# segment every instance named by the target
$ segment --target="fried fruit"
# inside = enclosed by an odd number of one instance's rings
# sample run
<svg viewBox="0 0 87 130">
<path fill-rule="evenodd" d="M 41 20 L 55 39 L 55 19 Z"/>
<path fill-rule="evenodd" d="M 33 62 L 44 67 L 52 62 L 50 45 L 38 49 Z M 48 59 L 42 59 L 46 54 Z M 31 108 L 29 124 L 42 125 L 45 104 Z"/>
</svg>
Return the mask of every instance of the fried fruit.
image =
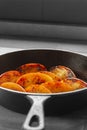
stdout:
<svg viewBox="0 0 87 130">
<path fill-rule="evenodd" d="M 21 85 L 21 86 L 25 88 L 32 84 L 40 84 L 48 81 L 52 81 L 53 80 L 49 75 L 38 72 L 34 72 L 36 73 L 31 73 L 25 74 L 18 78 L 17 82 L 15 82 Z"/>
<path fill-rule="evenodd" d="M 48 89 L 53 93 L 63 92 L 75 90 L 71 87 L 73 86 L 71 86 L 63 81 L 63 80 L 59 81 L 51 81 L 41 84 L 41 88 L 43 86 L 47 88 Z"/>
<path fill-rule="evenodd" d="M 18 71 L 22 74 L 24 74 L 34 72 L 42 71 L 47 70 L 45 66 L 41 64 L 37 63 L 29 63 L 22 65 L 17 68 Z"/>
<path fill-rule="evenodd" d="M 0 84 L 4 83 L 5 82 L 16 82 L 16 81 L 21 75 L 18 71 L 14 70 L 9 70 L 11 71 L 6 71 L 6 72 L 0 75 Z"/>
<path fill-rule="evenodd" d="M 66 79 L 65 81 L 66 83 L 71 85 L 74 89 L 78 89 L 82 88 L 87 87 L 87 83 L 80 79 L 76 78 L 72 78 L 70 79 Z"/>
<path fill-rule="evenodd" d="M 11 82 L 4 82 L 6 83 L 2 83 L 1 86 L 1 87 L 9 89 L 18 91 L 25 92 L 25 89 L 20 86 L 19 84 Z"/>
<path fill-rule="evenodd" d="M 52 93 L 64 92 L 71 91 L 82 88 L 87 87 L 87 83 L 84 82 L 78 79 L 65 79 L 67 80 L 55 81 L 51 81 L 41 84 L 41 86 L 43 86 L 50 90 Z"/>
<path fill-rule="evenodd" d="M 42 71 L 40 72 L 48 75 L 54 80 L 60 80 L 60 78 L 58 78 L 58 76 L 56 74 L 49 71 Z"/>
<path fill-rule="evenodd" d="M 71 78 L 76 77 L 74 73 L 70 68 L 64 66 L 58 65 L 60 66 L 55 66 L 50 68 L 50 71 L 57 75 L 59 79 L 60 77 L 60 79 Z"/>
<path fill-rule="evenodd" d="M 51 93 L 51 91 L 45 87 L 43 86 L 32 84 L 34 85 L 31 85 L 25 88 L 26 92 L 35 93 Z"/>
</svg>

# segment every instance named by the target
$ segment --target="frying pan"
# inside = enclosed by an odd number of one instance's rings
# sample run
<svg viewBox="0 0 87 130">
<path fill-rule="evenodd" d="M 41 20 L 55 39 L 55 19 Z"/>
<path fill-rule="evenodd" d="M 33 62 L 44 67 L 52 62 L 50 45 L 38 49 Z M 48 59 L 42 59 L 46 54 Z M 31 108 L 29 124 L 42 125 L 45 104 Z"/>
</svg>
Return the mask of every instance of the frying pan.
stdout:
<svg viewBox="0 0 87 130">
<path fill-rule="evenodd" d="M 57 114 L 68 110 L 69 111 L 76 109 L 80 109 L 79 108 L 84 106 L 87 105 L 87 88 L 85 88 L 73 91 L 67 92 L 58 93 L 50 94 L 43 94 L 29 93 L 19 92 L 12 90 L 10 90 L 0 87 L 0 104 L 10 109 L 25 113 L 29 110 L 29 111 L 22 127 L 23 129 L 28 130 L 41 130 L 45 128 L 44 114 L 53 114 L 54 116 L 55 112 L 57 117 Z M 26 63 L 33 62 L 44 64 L 48 69 L 53 66 L 59 65 L 63 65 L 71 68 L 75 73 L 77 77 L 83 79 L 81 80 L 87 81 L 87 58 L 86 56 L 75 53 L 60 50 L 40 49 L 34 49 L 32 50 L 25 50 L 14 52 L 8 53 L 0 56 L 0 73 L 13 69 L 15 69 L 21 65 Z M 32 125 L 34 121 L 35 122 L 37 123 L 34 125 Z"/>
</svg>

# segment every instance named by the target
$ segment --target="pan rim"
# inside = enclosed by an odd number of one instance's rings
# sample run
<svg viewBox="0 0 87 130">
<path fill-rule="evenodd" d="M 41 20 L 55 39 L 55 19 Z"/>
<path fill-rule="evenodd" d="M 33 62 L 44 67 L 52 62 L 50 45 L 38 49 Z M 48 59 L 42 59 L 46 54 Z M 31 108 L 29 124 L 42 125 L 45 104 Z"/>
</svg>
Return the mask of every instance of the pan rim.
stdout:
<svg viewBox="0 0 87 130">
<path fill-rule="evenodd" d="M 71 91 L 62 92 L 54 93 L 48 94 L 50 93 L 35 93 L 23 92 L 9 89 L 5 88 L 4 89 L 1 85 L 0 88 L 0 89 L 5 90 L 3 91 L 10 92 L 16 94 L 26 95 L 39 96 L 56 96 L 61 95 L 59 96 L 64 95 L 69 95 L 77 93 L 82 92 L 86 90 L 87 90 L 87 87 L 82 88 Z"/>
<path fill-rule="evenodd" d="M 25 52 L 30 51 L 56 51 L 57 53 L 57 51 L 61 52 L 74 54 L 85 57 L 86 59 L 87 57 L 87 56 L 83 54 L 78 52 L 74 52 L 70 50 L 68 50 L 56 49 L 52 48 L 54 49 L 50 48 L 46 48 L 40 49 L 42 48 L 37 49 L 36 47 L 36 49 L 32 48 L 33 49 L 25 49 L 17 50 L 12 52 L 8 52 L 4 54 L 1 54 L 0 57 L 5 55 L 19 53 L 23 52 L 27 51 Z"/>
<path fill-rule="evenodd" d="M 25 95 L 30 95 L 43 96 L 51 96 L 62 95 L 66 95 L 70 94 L 77 93 L 87 90 L 87 88 L 86 87 L 79 89 L 71 91 L 64 92 L 52 93 L 50 94 L 46 93 L 48 94 L 44 93 L 46 94 L 42 93 L 36 93 L 22 92 L 18 91 L 5 88 L 4 88 L 0 86 L 0 90 L 1 89 L 8 92 L 8 91 L 11 92 L 18 94 Z M 68 53 L 76 55 L 81 56 L 85 58 L 87 58 L 87 56 L 83 54 L 76 52 L 66 50 L 56 49 L 49 48 L 45 49 L 47 48 L 42 49 L 38 48 L 40 49 L 35 48 L 37 49 L 24 49 L 18 50 L 11 52 L 10 52 L 0 55 L 0 57 L 11 54 L 21 53 L 27 51 L 25 52 L 30 51 L 54 51 L 59 52 L 57 51 L 61 52 Z"/>
</svg>

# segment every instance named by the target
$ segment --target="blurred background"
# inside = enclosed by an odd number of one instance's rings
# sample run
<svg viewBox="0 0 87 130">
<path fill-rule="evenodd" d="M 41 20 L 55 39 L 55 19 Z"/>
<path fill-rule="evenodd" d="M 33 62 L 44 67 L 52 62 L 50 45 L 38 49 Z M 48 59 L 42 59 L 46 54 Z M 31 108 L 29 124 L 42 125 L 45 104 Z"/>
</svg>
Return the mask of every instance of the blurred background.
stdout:
<svg viewBox="0 0 87 130">
<path fill-rule="evenodd" d="M 26 36 L 30 37 L 49 38 L 55 38 L 68 39 L 83 40 L 87 40 L 87 14 L 86 16 L 87 8 L 87 1 L 85 0 L 0 0 L 0 35 L 9 36 L 7 35 L 14 36 L 19 36 L 23 37 Z"/>
</svg>

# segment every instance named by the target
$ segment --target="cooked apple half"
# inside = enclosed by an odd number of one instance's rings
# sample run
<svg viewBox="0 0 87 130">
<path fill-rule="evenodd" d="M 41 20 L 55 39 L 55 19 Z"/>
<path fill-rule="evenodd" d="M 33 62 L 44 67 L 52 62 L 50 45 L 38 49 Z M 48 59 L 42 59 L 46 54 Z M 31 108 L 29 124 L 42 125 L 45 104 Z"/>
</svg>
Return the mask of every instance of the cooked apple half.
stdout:
<svg viewBox="0 0 87 130">
<path fill-rule="evenodd" d="M 73 71 L 69 68 L 68 67 L 59 65 L 60 66 L 55 66 L 50 68 L 50 71 L 58 76 L 59 79 L 63 79 L 76 77 Z"/>
<path fill-rule="evenodd" d="M 9 70 L 11 71 L 7 71 L 1 74 L 0 77 L 0 85 L 5 82 L 16 82 L 17 80 L 21 75 L 19 71 L 13 70 Z"/>
<path fill-rule="evenodd" d="M 24 74 L 34 72 L 43 71 L 47 70 L 45 66 L 39 63 L 26 63 L 28 64 L 24 64 L 20 66 L 15 70 L 17 70 L 22 74 Z"/>
</svg>

